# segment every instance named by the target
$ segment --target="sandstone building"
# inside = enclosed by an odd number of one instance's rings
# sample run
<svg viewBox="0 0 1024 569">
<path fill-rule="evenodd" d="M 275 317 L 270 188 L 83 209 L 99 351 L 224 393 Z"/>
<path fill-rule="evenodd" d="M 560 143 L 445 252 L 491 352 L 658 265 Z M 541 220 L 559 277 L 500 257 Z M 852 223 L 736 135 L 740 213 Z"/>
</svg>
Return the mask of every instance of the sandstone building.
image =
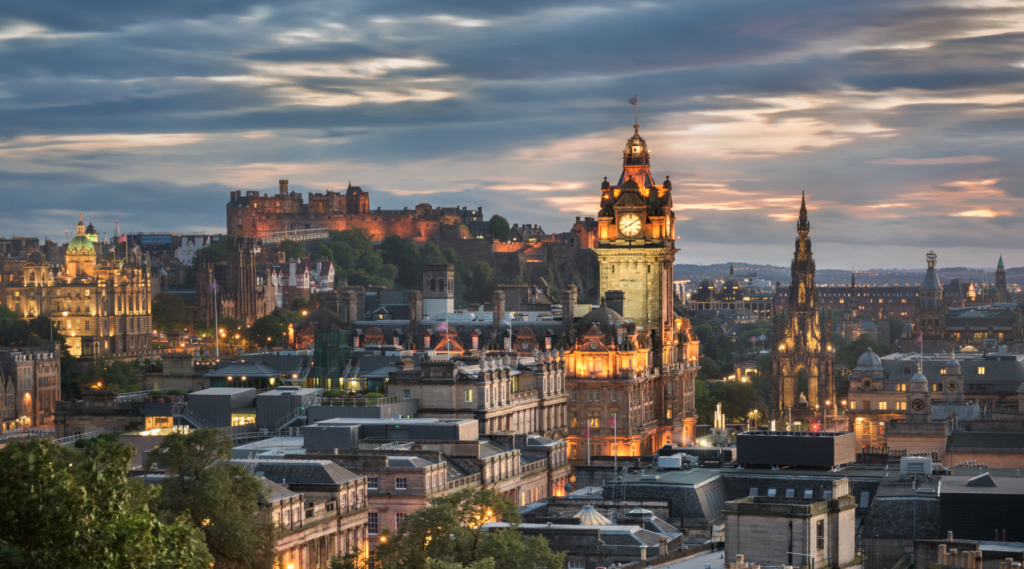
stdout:
<svg viewBox="0 0 1024 569">
<path fill-rule="evenodd" d="M 260 249 L 255 239 L 248 237 L 229 238 L 226 263 L 218 264 L 202 261 L 196 269 L 197 279 L 197 321 L 214 322 L 215 310 L 219 317 L 229 316 L 251 325 L 258 319 L 272 312 L 276 303 L 276 291 L 269 290 L 265 273 L 257 272 L 256 259 Z"/>
<path fill-rule="evenodd" d="M 428 204 L 421 204 L 412 209 L 394 210 L 370 209 L 369 194 L 361 188 L 350 184 L 344 193 L 327 190 L 325 194 L 309 193 L 308 203 L 304 203 L 302 193 L 289 191 L 287 180 L 280 180 L 278 193 L 270 196 L 254 191 L 232 191 L 227 207 L 227 230 L 229 234 L 254 237 L 269 233 L 311 229 L 346 230 L 363 229 L 373 241 L 380 241 L 393 234 L 419 242 L 437 239 L 443 225 L 464 224 L 483 220 L 482 207 L 475 210 L 464 208 L 435 208 Z"/>
<path fill-rule="evenodd" d="M 26 261 L 4 286 L 4 299 L 7 307 L 26 319 L 44 316 L 51 318 L 66 339 L 71 355 L 88 357 L 109 354 L 120 357 L 135 357 L 149 350 L 151 331 L 151 286 L 148 260 L 129 242 L 121 243 L 105 251 L 88 236 L 86 228 L 80 217 L 75 236 L 67 246 L 64 265 L 52 263 L 38 251 L 29 254 Z"/>
<path fill-rule="evenodd" d="M 798 373 L 804 369 L 809 375 L 808 391 L 806 395 L 807 413 L 816 413 L 818 408 L 826 408 L 834 402 L 835 395 L 834 378 L 834 365 L 835 355 L 832 343 L 833 322 L 830 316 L 823 317 L 818 308 L 818 290 L 815 285 L 815 265 L 809 237 L 810 226 L 805 201 L 803 197 L 798 222 L 794 256 L 791 267 L 793 293 L 789 295 L 787 311 L 775 316 L 773 337 L 776 344 L 771 356 L 771 399 L 769 412 L 772 419 L 780 419 L 802 402 L 798 390 Z"/>
</svg>

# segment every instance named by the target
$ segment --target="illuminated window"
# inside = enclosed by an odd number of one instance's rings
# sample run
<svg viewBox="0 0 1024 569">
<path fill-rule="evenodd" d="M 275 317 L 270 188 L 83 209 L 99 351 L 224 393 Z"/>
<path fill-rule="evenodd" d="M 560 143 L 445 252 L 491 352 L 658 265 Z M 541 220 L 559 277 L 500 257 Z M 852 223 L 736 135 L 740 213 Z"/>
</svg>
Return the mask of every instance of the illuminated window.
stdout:
<svg viewBox="0 0 1024 569">
<path fill-rule="evenodd" d="M 878 410 L 887 410 L 887 402 L 883 401 L 879 402 L 878 403 Z"/>
<path fill-rule="evenodd" d="M 904 401 L 900 402 L 896 402 L 896 410 L 901 410 L 905 411 L 906 409 L 906 403 L 907 402 Z"/>
<path fill-rule="evenodd" d="M 672 410 L 670 409 L 669 408 L 666 412 L 666 417 L 667 419 L 671 419 L 672 417 Z"/>
<path fill-rule="evenodd" d="M 588 413 L 588 425 L 592 428 L 600 428 L 600 412 L 592 411 Z"/>
<path fill-rule="evenodd" d="M 472 402 L 473 400 L 473 392 L 471 389 L 465 391 L 465 401 L 468 402 Z"/>
<path fill-rule="evenodd" d="M 856 408 L 856 402 L 854 401 L 850 401 L 849 406 L 849 407 L 851 410 L 855 410 Z"/>
<path fill-rule="evenodd" d="M 977 374 L 980 375 L 985 375 L 986 371 L 984 366 L 979 366 L 977 369 Z"/>
</svg>

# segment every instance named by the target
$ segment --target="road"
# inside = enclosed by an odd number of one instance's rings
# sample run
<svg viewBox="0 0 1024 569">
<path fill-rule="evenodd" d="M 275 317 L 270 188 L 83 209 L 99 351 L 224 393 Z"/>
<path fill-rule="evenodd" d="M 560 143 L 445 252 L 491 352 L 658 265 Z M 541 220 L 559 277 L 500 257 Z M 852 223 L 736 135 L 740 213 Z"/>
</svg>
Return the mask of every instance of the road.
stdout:
<svg viewBox="0 0 1024 569">
<path fill-rule="evenodd" d="M 653 566 L 653 569 L 704 569 L 705 564 L 710 564 L 711 569 L 724 569 L 723 551 L 719 550 L 705 553 L 687 559 L 671 561 L 658 565 Z"/>
</svg>

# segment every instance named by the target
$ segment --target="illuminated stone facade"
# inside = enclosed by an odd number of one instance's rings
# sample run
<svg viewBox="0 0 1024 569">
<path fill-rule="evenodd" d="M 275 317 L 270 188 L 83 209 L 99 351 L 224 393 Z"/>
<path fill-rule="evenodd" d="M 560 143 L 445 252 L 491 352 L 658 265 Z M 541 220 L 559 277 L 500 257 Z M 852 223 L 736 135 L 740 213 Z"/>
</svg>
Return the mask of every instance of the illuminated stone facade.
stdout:
<svg viewBox="0 0 1024 569">
<path fill-rule="evenodd" d="M 813 412 L 834 402 L 834 352 L 832 344 L 833 323 L 830 316 L 822 316 L 817 307 L 818 290 L 815 285 L 815 268 L 809 235 L 810 228 L 805 200 L 802 199 L 791 271 L 792 282 L 787 310 L 773 318 L 775 346 L 771 356 L 771 415 L 775 420 L 785 416 L 787 410 L 797 408 L 799 403 L 798 374 L 804 369 L 809 375 L 806 411 Z"/>
<path fill-rule="evenodd" d="M 231 316 L 250 326 L 258 319 L 272 312 L 276 305 L 277 287 L 269 287 L 264 272 L 256 272 L 256 256 L 259 252 L 259 248 L 254 239 L 242 237 L 230 237 L 227 249 L 227 262 L 222 264 L 203 262 L 197 268 L 197 298 L 198 306 L 197 321 L 214 322 L 216 309 L 217 317 Z M 218 289 L 214 295 L 214 282 Z"/>
<path fill-rule="evenodd" d="M 288 191 L 288 180 L 280 180 L 278 193 L 273 195 L 261 194 L 257 191 L 232 191 L 227 208 L 227 233 L 254 237 L 274 232 L 314 229 L 344 230 L 363 229 L 373 241 L 379 241 L 393 234 L 419 242 L 438 239 L 443 225 L 466 224 L 483 219 L 482 207 L 475 210 L 464 208 L 435 208 L 428 204 L 421 204 L 412 209 L 392 210 L 370 209 L 368 193 L 359 187 L 350 185 L 345 192 L 310 193 L 306 204 L 301 193 Z"/>
<path fill-rule="evenodd" d="M 85 225 L 80 219 L 75 236 L 68 245 L 63 266 L 51 263 L 39 252 L 30 253 L 19 274 L 14 274 L 4 290 L 7 307 L 26 319 L 44 316 L 50 317 L 66 338 L 69 351 L 73 356 L 93 356 L 111 354 L 120 357 L 134 357 L 149 351 L 151 336 L 151 294 L 150 271 L 146 257 L 129 243 L 114 246 L 105 252 L 86 235 Z"/>
<path fill-rule="evenodd" d="M 570 454 L 576 462 L 586 462 L 589 456 L 647 456 L 666 443 L 692 443 L 696 421 L 693 397 L 694 379 L 697 371 L 698 342 L 686 319 L 678 318 L 673 311 L 672 268 L 675 257 L 675 220 L 672 208 L 671 184 L 667 178 L 661 186 L 652 182 L 649 149 L 634 124 L 635 134 L 628 139 L 623 154 L 623 169 L 616 187 L 604 180 L 597 224 L 596 254 L 599 262 L 601 306 L 581 318 L 563 338 L 570 395 L 569 412 Z"/>
</svg>

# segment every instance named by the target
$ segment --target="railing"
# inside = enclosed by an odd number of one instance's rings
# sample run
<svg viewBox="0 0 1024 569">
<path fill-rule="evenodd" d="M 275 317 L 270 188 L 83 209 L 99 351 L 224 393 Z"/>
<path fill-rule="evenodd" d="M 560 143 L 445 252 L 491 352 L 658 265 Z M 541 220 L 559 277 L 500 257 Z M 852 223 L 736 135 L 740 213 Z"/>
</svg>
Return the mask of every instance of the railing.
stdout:
<svg viewBox="0 0 1024 569">
<path fill-rule="evenodd" d="M 55 439 L 51 442 L 58 445 L 69 445 L 74 443 L 79 440 L 91 439 L 104 434 L 118 432 L 118 430 L 113 428 L 107 428 L 99 430 L 88 432 L 61 438 L 59 439 Z"/>
<path fill-rule="evenodd" d="M 179 418 L 184 418 L 200 429 L 210 429 L 217 428 L 190 409 L 184 404 L 176 404 L 172 406 L 172 417 Z"/>
<path fill-rule="evenodd" d="M 138 402 L 119 402 L 111 407 L 100 405 L 86 405 L 82 402 L 62 401 L 57 401 L 55 408 L 55 412 L 71 413 L 76 414 L 107 415 L 131 415 L 140 413 L 142 404 Z"/>
<path fill-rule="evenodd" d="M 524 474 L 538 470 L 546 470 L 547 464 L 547 459 L 542 459 L 529 463 L 520 465 L 520 474 Z"/>
<path fill-rule="evenodd" d="M 388 405 L 398 403 L 400 399 L 396 396 L 385 396 L 376 399 L 372 398 L 321 398 L 319 404 L 323 406 L 363 407 L 371 407 Z"/>
<path fill-rule="evenodd" d="M 129 392 L 121 393 L 117 394 L 117 402 L 126 402 L 136 398 L 147 397 L 151 391 L 137 391 L 135 392 Z"/>
<path fill-rule="evenodd" d="M 457 488 L 468 485 L 474 482 L 480 482 L 480 473 L 470 475 L 452 481 L 448 481 L 446 485 L 447 489 L 452 489 Z"/>
<path fill-rule="evenodd" d="M 320 405 L 321 401 L 321 397 L 315 397 L 311 402 L 302 404 L 291 412 L 277 421 L 275 425 L 274 431 L 279 432 L 286 426 L 293 421 L 298 418 L 305 415 L 306 407 L 310 405 Z"/>
</svg>

